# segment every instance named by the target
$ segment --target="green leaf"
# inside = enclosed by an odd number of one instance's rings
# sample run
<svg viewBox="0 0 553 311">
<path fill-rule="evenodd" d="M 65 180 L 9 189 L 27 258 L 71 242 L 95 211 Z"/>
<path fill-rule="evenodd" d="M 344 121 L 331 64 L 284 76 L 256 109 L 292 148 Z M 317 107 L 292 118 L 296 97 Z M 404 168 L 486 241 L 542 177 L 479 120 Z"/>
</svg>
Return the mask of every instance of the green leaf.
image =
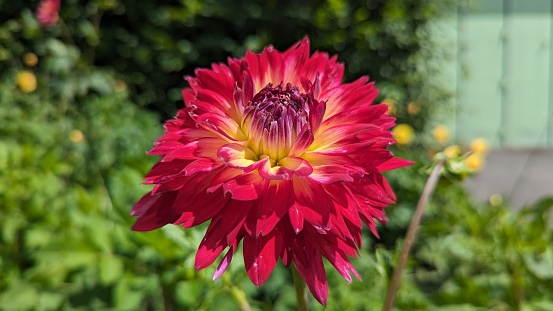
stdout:
<svg viewBox="0 0 553 311">
<path fill-rule="evenodd" d="M 110 254 L 106 254 L 101 256 L 100 255 L 99 268 L 99 274 L 100 280 L 104 285 L 108 285 L 114 283 L 123 275 L 124 267 L 122 259 L 114 255 Z"/>
</svg>

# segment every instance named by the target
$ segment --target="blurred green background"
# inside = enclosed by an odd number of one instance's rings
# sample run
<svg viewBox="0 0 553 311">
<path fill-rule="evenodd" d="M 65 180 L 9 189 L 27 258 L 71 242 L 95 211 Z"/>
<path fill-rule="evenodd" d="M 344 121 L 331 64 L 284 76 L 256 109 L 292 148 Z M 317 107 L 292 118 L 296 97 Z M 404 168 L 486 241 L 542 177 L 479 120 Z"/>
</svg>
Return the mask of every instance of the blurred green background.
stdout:
<svg viewBox="0 0 553 311">
<path fill-rule="evenodd" d="M 294 310 L 295 299 L 290 272 L 279 266 L 264 286 L 254 287 L 245 274 L 239 254 L 221 280 L 211 281 L 213 267 L 200 272 L 193 269 L 194 254 L 206 228 L 183 230 L 171 225 L 148 233 L 133 232 L 130 208 L 149 188 L 140 184 L 143 176 L 157 160 L 144 154 L 162 132 L 162 123 L 183 106 L 180 91 L 186 85 L 181 76 L 193 74 L 195 68 L 226 61 L 227 56 L 241 57 L 248 48 L 257 51 L 270 43 L 281 51 L 308 34 L 315 49 L 339 55 L 339 60 L 346 63 L 346 82 L 368 74 L 381 90 L 378 101 L 386 102 L 402 125 L 395 135 L 406 139 L 393 152 L 418 163 L 414 166 L 386 174 L 397 193 L 399 203 L 388 208 L 389 223 L 380 227 L 381 239 L 377 240 L 366 231 L 361 256 L 352 261 L 364 280 L 348 285 L 334 269 L 327 269 L 330 284 L 328 310 L 377 310 L 382 307 L 385 291 L 434 153 L 452 142 L 447 132 L 433 130 L 438 115 L 451 108 L 452 91 L 442 84 L 443 68 L 435 64 L 450 62 L 450 46 L 432 35 L 436 25 L 455 14 L 460 2 L 452 0 L 409 0 L 247 1 L 220 0 L 144 1 L 116 0 L 62 1 L 59 22 L 44 28 L 34 16 L 39 1 L 0 1 L 0 310 L 247 310 L 239 303 L 245 295 L 252 310 Z M 547 221 L 553 200 L 548 197 L 516 213 L 499 197 L 486 204 L 473 203 L 454 176 L 445 176 L 440 183 L 426 214 L 396 300 L 396 310 L 553 310 L 553 231 Z M 313 311 L 324 309 L 311 298 Z"/>
</svg>

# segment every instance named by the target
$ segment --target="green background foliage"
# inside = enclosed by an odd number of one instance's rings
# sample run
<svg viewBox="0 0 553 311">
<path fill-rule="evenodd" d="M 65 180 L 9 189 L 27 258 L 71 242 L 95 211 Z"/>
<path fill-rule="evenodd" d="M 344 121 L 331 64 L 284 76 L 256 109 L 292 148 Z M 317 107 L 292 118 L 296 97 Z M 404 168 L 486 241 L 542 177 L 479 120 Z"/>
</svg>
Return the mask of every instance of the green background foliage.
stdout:
<svg viewBox="0 0 553 311">
<path fill-rule="evenodd" d="M 133 233 L 130 208 L 149 188 L 139 183 L 156 159 L 143 154 L 162 131 L 160 121 L 169 118 L 182 106 L 180 91 L 185 85 L 181 76 L 193 74 L 194 69 L 242 55 L 248 48 L 257 51 L 269 43 L 282 50 L 308 34 L 314 48 L 338 55 L 346 64 L 346 82 L 367 74 L 377 81 L 382 97 L 396 101 L 398 121 L 412 124 L 418 132 L 424 130 L 429 115 L 447 103 L 448 90 L 436 87 L 434 72 L 439 69 L 428 65 L 428 59 L 444 57 L 447 48 L 429 40 L 428 23 L 449 14 L 456 2 L 438 0 L 370 1 L 197 1 L 63 0 L 58 24 L 44 29 L 33 16 L 38 1 L 0 1 L 0 228 L 0 310 L 239 310 L 245 298 L 254 310 L 294 310 L 295 298 L 289 271 L 279 266 L 266 284 L 259 288 L 252 285 L 245 274 L 239 253 L 222 279 L 212 282 L 213 267 L 200 272 L 193 269 L 194 254 L 206 228 L 183 230 L 171 225 L 148 233 Z M 440 184 L 425 218 L 397 299 L 397 310 L 553 310 L 553 233 L 546 221 L 553 202 L 547 198 L 517 214 L 504 205 L 477 205 L 471 202 L 456 180 L 444 179 Z M 329 310 L 379 310 L 411 216 L 425 181 L 430 145 L 421 142 L 394 151 L 401 156 L 417 161 L 415 166 L 387 174 L 398 195 L 399 203 L 389 208 L 390 223 L 380 228 L 381 240 L 373 239 L 367 231 L 359 258 L 352 260 L 364 280 L 349 285 L 329 266 Z M 37 76 L 38 90 L 24 94 L 16 85 L 16 74 L 25 69 Z M 23 56 L 32 51 L 40 60 L 34 68 L 24 65 Z M 420 102 L 421 112 L 415 115 L 406 113 L 407 102 Z M 313 310 L 323 309 L 311 299 Z"/>
</svg>

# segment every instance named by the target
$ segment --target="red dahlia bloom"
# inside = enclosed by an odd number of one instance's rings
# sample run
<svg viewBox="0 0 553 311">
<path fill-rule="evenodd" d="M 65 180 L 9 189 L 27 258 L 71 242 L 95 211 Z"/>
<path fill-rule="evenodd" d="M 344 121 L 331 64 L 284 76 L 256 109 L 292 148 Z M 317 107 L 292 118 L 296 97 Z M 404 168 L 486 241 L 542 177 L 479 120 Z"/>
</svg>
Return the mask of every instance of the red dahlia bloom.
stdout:
<svg viewBox="0 0 553 311">
<path fill-rule="evenodd" d="M 412 164 L 396 157 L 385 148 L 395 142 L 389 130 L 394 124 L 394 118 L 387 115 L 387 105 L 371 105 L 378 91 L 365 76 L 352 83 L 341 84 L 344 67 L 336 58 L 320 52 L 309 55 L 309 42 L 307 38 L 281 53 L 269 46 L 260 54 L 248 52 L 243 59 L 229 59 L 228 64 L 213 64 L 211 69 L 197 69 L 194 77 L 185 77 L 191 87 L 182 90 L 186 107 L 180 110 L 175 119 L 167 122 L 165 134 L 157 140 L 149 154 L 162 156 L 146 177 L 146 183 L 156 186 L 132 208 L 132 215 L 138 216 L 133 229 L 139 231 L 152 230 L 171 223 L 188 228 L 212 220 L 196 254 L 195 269 L 202 269 L 212 264 L 224 249 L 229 248 L 216 270 L 214 279 L 219 277 L 227 268 L 241 240 L 242 241 L 245 267 L 252 282 L 258 286 L 267 280 L 279 258 L 286 267 L 293 263 L 318 301 L 325 305 L 328 291 L 322 257 L 326 258 L 347 281 L 351 282 L 350 272 L 359 277 L 347 256 L 355 257 L 361 244 L 361 230 L 364 222 L 376 236 L 376 221 L 386 222 L 384 208 L 395 201 L 395 195 L 381 172 Z"/>
<path fill-rule="evenodd" d="M 58 13 L 60 6 L 61 0 L 42 0 L 39 4 L 36 14 L 37 18 L 42 24 L 46 26 L 51 26 L 58 22 L 59 17 Z"/>
</svg>

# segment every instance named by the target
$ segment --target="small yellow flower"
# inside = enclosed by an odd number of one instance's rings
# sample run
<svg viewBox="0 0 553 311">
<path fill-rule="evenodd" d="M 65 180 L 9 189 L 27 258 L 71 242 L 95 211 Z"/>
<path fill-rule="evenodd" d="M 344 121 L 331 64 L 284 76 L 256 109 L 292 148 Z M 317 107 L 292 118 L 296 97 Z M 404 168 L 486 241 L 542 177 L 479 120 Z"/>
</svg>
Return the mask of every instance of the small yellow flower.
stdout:
<svg viewBox="0 0 553 311">
<path fill-rule="evenodd" d="M 70 141 L 71 141 L 74 143 L 78 143 L 82 142 L 84 138 L 84 134 L 80 130 L 76 129 L 70 132 L 69 137 Z"/>
<path fill-rule="evenodd" d="M 449 129 L 444 125 L 437 125 L 439 126 L 435 127 L 432 133 L 435 140 L 442 144 L 449 140 L 450 134 Z"/>
<path fill-rule="evenodd" d="M 485 158 L 483 154 L 476 152 L 475 152 L 471 154 L 465 159 L 465 162 L 468 168 L 476 172 L 481 170 L 484 167 L 485 163 Z"/>
<path fill-rule="evenodd" d="M 391 115 L 395 115 L 397 111 L 396 104 L 394 100 L 390 98 L 385 98 L 382 102 L 382 104 L 384 104 L 388 105 L 388 113 Z"/>
<path fill-rule="evenodd" d="M 392 132 L 394 137 L 397 141 L 398 144 L 402 145 L 406 145 L 412 142 L 415 136 L 414 130 L 410 125 L 406 124 L 399 124 L 393 128 Z"/>
<path fill-rule="evenodd" d="M 22 92 L 26 93 L 30 93 L 36 90 L 37 86 L 37 81 L 35 76 L 32 72 L 24 70 L 19 72 L 16 77 L 16 82 L 18 87 Z"/>
<path fill-rule="evenodd" d="M 26 53 L 23 58 L 24 64 L 29 67 L 33 67 L 37 65 L 38 63 L 38 58 L 36 54 L 29 52 L 30 53 Z"/>
<path fill-rule="evenodd" d="M 486 154 L 489 150 L 489 145 L 485 138 L 476 138 L 471 142 L 470 147 L 471 150 L 477 153 Z"/>
<path fill-rule="evenodd" d="M 127 89 L 127 85 L 123 80 L 119 80 L 119 79 L 115 81 L 115 90 L 118 92 L 122 92 L 126 90 Z"/>
<path fill-rule="evenodd" d="M 503 203 L 503 199 L 502 195 L 498 194 L 492 194 L 489 198 L 489 203 L 494 206 L 497 206 L 502 204 Z"/>
<path fill-rule="evenodd" d="M 413 101 L 407 105 L 407 110 L 408 114 L 414 116 L 412 115 L 417 115 L 420 111 L 420 106 L 417 102 Z"/>
<path fill-rule="evenodd" d="M 451 145 L 447 147 L 446 147 L 443 152 L 446 156 L 448 158 L 454 158 L 460 156 L 462 151 L 461 150 L 460 146 L 456 145 Z"/>
</svg>

